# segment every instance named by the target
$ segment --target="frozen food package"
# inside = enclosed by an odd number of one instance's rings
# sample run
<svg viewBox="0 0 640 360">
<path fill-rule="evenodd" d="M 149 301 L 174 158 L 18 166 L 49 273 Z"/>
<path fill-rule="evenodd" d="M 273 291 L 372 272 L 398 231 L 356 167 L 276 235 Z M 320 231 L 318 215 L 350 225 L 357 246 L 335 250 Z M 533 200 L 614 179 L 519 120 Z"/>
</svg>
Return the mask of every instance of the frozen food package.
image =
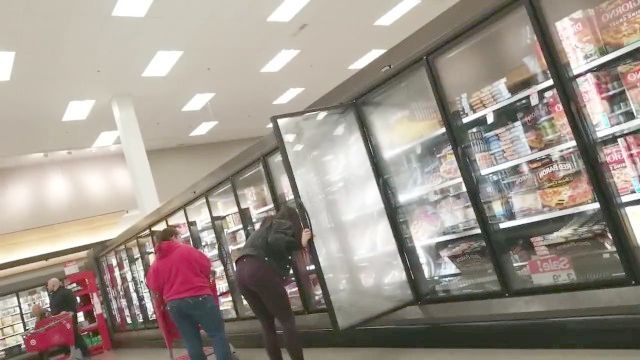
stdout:
<svg viewBox="0 0 640 360">
<path fill-rule="evenodd" d="M 472 240 L 462 240 L 464 241 L 455 242 L 451 244 L 444 249 L 440 251 L 440 255 L 447 258 L 463 273 L 470 273 L 490 270 L 492 267 L 484 241 Z"/>
<path fill-rule="evenodd" d="M 624 195 L 634 192 L 632 181 L 633 176 L 625 160 L 622 148 L 618 143 L 617 143 L 603 147 L 603 150 L 606 161 L 619 194 Z"/>
<path fill-rule="evenodd" d="M 556 159 L 549 157 L 543 163 L 540 167 L 536 169 L 536 178 L 539 185 L 538 194 L 542 203 L 545 208 L 554 209 L 564 209 L 591 202 L 593 201 L 593 193 L 587 177 L 582 170 L 578 161 L 567 156 L 563 156 Z"/>
<path fill-rule="evenodd" d="M 636 117 L 636 118 L 640 118 L 640 61 L 636 61 L 628 64 L 620 65 L 618 69 L 622 81 L 627 92 L 628 97 Z"/>
<path fill-rule="evenodd" d="M 538 116 L 536 109 L 533 107 L 528 99 L 524 99 L 516 103 L 517 108 L 516 115 L 522 125 L 527 142 L 532 151 L 538 151 L 544 148 L 545 144 L 542 133 L 538 127 Z"/>
<path fill-rule="evenodd" d="M 573 133 L 568 122 L 568 120 L 565 113 L 556 91 L 552 90 L 544 93 L 544 100 L 539 107 L 540 111 L 548 111 L 552 117 L 555 127 L 560 133 L 564 139 L 568 141 L 573 139 Z M 545 117 L 540 116 L 541 120 Z M 542 110 L 546 108 L 547 110 Z"/>
<path fill-rule="evenodd" d="M 555 26 L 568 60 L 572 68 L 576 68 L 602 56 L 605 52 L 601 37 L 595 22 L 595 12 L 591 9 L 579 10 L 557 22 Z"/>
<path fill-rule="evenodd" d="M 632 177 L 632 185 L 636 193 L 640 193 L 640 134 L 632 134 L 619 138 L 618 141 L 628 171 Z"/>
<path fill-rule="evenodd" d="M 607 50 L 611 52 L 640 40 L 640 0 L 610 0 L 594 8 L 602 40 Z"/>
<path fill-rule="evenodd" d="M 608 115 L 610 110 L 606 101 L 601 98 L 599 83 L 599 81 L 595 73 L 590 73 L 576 79 L 577 86 L 581 94 L 581 104 L 584 108 L 596 130 L 599 130 L 611 127 Z"/>
</svg>

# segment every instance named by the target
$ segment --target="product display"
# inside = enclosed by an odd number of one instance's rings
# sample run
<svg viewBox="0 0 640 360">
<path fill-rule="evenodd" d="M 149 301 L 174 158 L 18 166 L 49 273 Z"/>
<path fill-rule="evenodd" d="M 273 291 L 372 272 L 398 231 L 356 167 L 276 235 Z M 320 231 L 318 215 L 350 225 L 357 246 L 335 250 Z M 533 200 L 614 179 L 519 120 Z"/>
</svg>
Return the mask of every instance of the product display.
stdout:
<svg viewBox="0 0 640 360">
<path fill-rule="evenodd" d="M 555 23 L 555 25 L 566 54 L 570 64 L 574 68 L 585 64 L 604 55 L 606 51 L 602 42 L 598 28 L 596 24 L 596 15 L 593 9 L 579 10 L 565 18 Z"/>
<path fill-rule="evenodd" d="M 598 6 L 595 9 L 599 30 L 601 34 L 603 42 L 608 51 L 612 52 L 640 40 L 640 2 L 636 0 L 609 0 Z"/>
<path fill-rule="evenodd" d="M 628 95 L 634 113 L 636 118 L 640 118 L 640 62 L 636 61 L 631 63 L 619 66 L 618 69 L 621 78 Z M 623 109 L 621 105 L 619 111 Z"/>
</svg>

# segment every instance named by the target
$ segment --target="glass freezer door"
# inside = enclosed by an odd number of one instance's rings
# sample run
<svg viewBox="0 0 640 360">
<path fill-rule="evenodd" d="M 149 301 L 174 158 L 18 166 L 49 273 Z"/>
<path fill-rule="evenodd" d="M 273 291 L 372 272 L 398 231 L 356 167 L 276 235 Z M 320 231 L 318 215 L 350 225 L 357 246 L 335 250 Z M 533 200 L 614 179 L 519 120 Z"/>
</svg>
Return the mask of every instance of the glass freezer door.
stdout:
<svg viewBox="0 0 640 360">
<path fill-rule="evenodd" d="M 180 238 L 183 244 L 192 245 L 192 241 L 189 226 L 188 226 L 186 217 L 183 210 L 181 209 L 168 218 L 167 221 L 169 225 L 175 227 L 180 234 Z"/>
<path fill-rule="evenodd" d="M 306 207 L 315 237 L 314 243 L 323 272 L 335 326 L 342 329 L 360 324 L 411 302 L 414 298 L 406 276 L 405 270 L 370 163 L 354 109 L 350 106 L 299 115 L 287 115 L 277 119 L 278 130 L 284 143 L 293 174 L 299 187 L 300 198 Z M 373 259 L 373 254 L 385 253 Z"/>
<path fill-rule="evenodd" d="M 448 102 L 449 118 L 462 153 L 475 179 L 493 243 L 498 252 L 510 287 L 514 292 L 525 292 L 532 288 L 574 287 L 578 284 L 609 283 L 626 277 L 602 213 L 566 115 L 551 80 L 535 34 L 524 8 L 518 8 L 437 57 L 434 63 Z"/>
<path fill-rule="evenodd" d="M 420 63 L 361 100 L 360 105 L 378 151 L 380 165 L 385 181 L 389 184 L 396 209 L 396 216 L 401 225 L 407 252 L 415 254 L 415 266 L 423 270 L 414 271 L 419 289 L 423 296 L 432 297 L 473 294 L 500 291 L 500 286 L 484 238 L 480 233 L 479 226 L 439 112 L 434 95 L 429 83 L 424 63 Z"/>
<path fill-rule="evenodd" d="M 50 311 L 49 295 L 45 286 L 39 287 L 23 291 L 18 294 L 19 296 L 22 313 L 26 324 L 26 330 L 30 330 L 34 328 L 37 319 L 33 316 L 31 310 L 33 306 L 37 304 L 41 306 L 46 311 Z"/>
</svg>

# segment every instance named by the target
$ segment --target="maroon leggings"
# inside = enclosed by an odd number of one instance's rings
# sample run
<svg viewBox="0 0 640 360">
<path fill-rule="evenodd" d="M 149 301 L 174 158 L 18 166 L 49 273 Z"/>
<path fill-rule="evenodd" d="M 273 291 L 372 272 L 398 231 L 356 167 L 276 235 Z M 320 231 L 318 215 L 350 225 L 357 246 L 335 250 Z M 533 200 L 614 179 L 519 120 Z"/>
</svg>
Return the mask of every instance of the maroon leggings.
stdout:
<svg viewBox="0 0 640 360">
<path fill-rule="evenodd" d="M 244 256 L 237 261 L 237 278 L 241 292 L 262 325 L 266 350 L 271 360 L 283 360 L 276 333 L 275 318 L 281 324 L 284 335 L 285 345 L 292 360 L 303 360 L 303 352 L 296 329 L 294 315 L 283 282 L 275 270 L 267 262 L 260 258 L 252 256 Z"/>
</svg>

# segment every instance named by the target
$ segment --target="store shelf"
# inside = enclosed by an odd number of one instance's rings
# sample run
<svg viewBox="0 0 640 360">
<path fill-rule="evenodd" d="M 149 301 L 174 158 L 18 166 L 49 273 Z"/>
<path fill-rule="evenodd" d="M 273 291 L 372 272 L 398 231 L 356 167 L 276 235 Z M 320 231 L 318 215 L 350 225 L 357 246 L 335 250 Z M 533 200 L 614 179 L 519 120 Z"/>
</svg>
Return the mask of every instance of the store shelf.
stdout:
<svg viewBox="0 0 640 360">
<path fill-rule="evenodd" d="M 232 227 L 226 230 L 225 231 L 226 234 L 232 233 L 243 229 L 243 225 L 239 225 Z"/>
<path fill-rule="evenodd" d="M 245 244 L 238 244 L 240 245 L 230 246 L 229 247 L 231 251 L 237 250 L 243 248 Z"/>
<path fill-rule="evenodd" d="M 462 119 L 462 123 L 467 123 L 482 117 L 484 117 L 493 112 L 509 105 L 535 93 L 545 90 L 553 86 L 553 80 L 547 80 L 524 91 L 515 95 L 508 99 L 498 103 L 492 106 L 481 111 L 466 117 Z"/>
<path fill-rule="evenodd" d="M 422 196 L 431 192 L 450 187 L 454 186 L 463 182 L 462 178 L 458 178 L 436 185 L 427 185 L 418 187 L 414 190 L 410 192 L 401 194 L 398 195 L 398 202 L 402 204 L 412 201 Z"/>
<path fill-rule="evenodd" d="M 15 347 L 20 346 L 22 346 L 22 343 L 16 343 L 18 344 L 8 345 L 4 347 L 0 347 L 0 351 Z"/>
<path fill-rule="evenodd" d="M 23 332 L 15 333 L 10 335 L 2 336 L 1 335 L 0 340 L 3 340 L 14 336 L 18 336 L 25 333 L 25 331 L 21 331 Z"/>
<path fill-rule="evenodd" d="M 578 67 L 573 69 L 574 77 L 578 77 L 602 65 L 612 61 L 629 53 L 634 51 L 640 47 L 640 40 L 623 48 L 606 55 L 595 60 L 587 64 Z"/>
<path fill-rule="evenodd" d="M 558 217 L 569 215 L 592 210 L 597 209 L 601 206 L 596 202 L 571 208 L 537 215 L 520 219 L 508 221 L 499 224 L 499 228 L 502 229 L 508 228 L 541 221 L 552 219 Z"/>
<path fill-rule="evenodd" d="M 390 248 L 386 248 L 374 251 L 369 252 L 362 255 L 357 256 L 352 260 L 361 260 L 387 254 L 391 252 L 396 251 L 397 253 L 398 249 L 395 247 L 388 247 Z"/>
<path fill-rule="evenodd" d="M 474 235 L 481 234 L 481 231 L 478 229 L 475 229 L 453 234 L 441 236 L 434 238 L 425 239 L 416 241 L 415 244 L 417 246 L 423 246 L 438 243 L 440 242 L 453 240 L 462 238 Z"/>
<path fill-rule="evenodd" d="M 418 145 L 435 138 L 445 133 L 446 129 L 443 127 L 424 137 L 394 149 L 390 151 L 384 153 L 383 156 L 387 160 L 395 157 L 405 152 L 414 148 Z"/>
<path fill-rule="evenodd" d="M 636 120 L 629 121 L 619 125 L 614 126 L 610 128 L 604 129 L 597 131 L 597 135 L 599 139 L 604 139 L 612 135 L 620 135 L 628 133 L 638 129 L 640 129 L 640 119 L 634 119 Z"/>
<path fill-rule="evenodd" d="M 622 203 L 626 203 L 634 201 L 640 200 L 640 193 L 632 193 L 634 194 L 630 194 L 622 196 L 621 199 Z"/>
<path fill-rule="evenodd" d="M 518 159 L 506 162 L 486 169 L 480 170 L 481 175 L 486 175 L 512 167 L 532 160 L 549 155 L 553 153 L 567 149 L 576 146 L 576 141 L 570 141 L 565 143 L 564 143 L 545 150 L 539 151 L 525 156 Z"/>
<path fill-rule="evenodd" d="M 15 322 L 11 324 L 5 325 L 0 325 L 0 329 L 3 329 L 9 327 L 13 327 L 11 326 L 22 324 L 22 321 L 18 321 L 20 322 Z"/>
<path fill-rule="evenodd" d="M 573 258 L 577 258 L 591 256 L 596 256 L 601 255 L 603 256 L 613 254 L 617 252 L 617 250 L 613 249 L 611 250 L 604 250 L 589 252 L 585 252 L 572 255 L 564 255 L 567 257 Z M 513 267 L 520 267 L 528 265 L 528 261 L 524 262 L 513 263 Z"/>
<path fill-rule="evenodd" d="M 258 214 L 268 211 L 274 208 L 274 204 L 271 204 L 266 206 L 255 210 L 255 213 Z"/>
</svg>

